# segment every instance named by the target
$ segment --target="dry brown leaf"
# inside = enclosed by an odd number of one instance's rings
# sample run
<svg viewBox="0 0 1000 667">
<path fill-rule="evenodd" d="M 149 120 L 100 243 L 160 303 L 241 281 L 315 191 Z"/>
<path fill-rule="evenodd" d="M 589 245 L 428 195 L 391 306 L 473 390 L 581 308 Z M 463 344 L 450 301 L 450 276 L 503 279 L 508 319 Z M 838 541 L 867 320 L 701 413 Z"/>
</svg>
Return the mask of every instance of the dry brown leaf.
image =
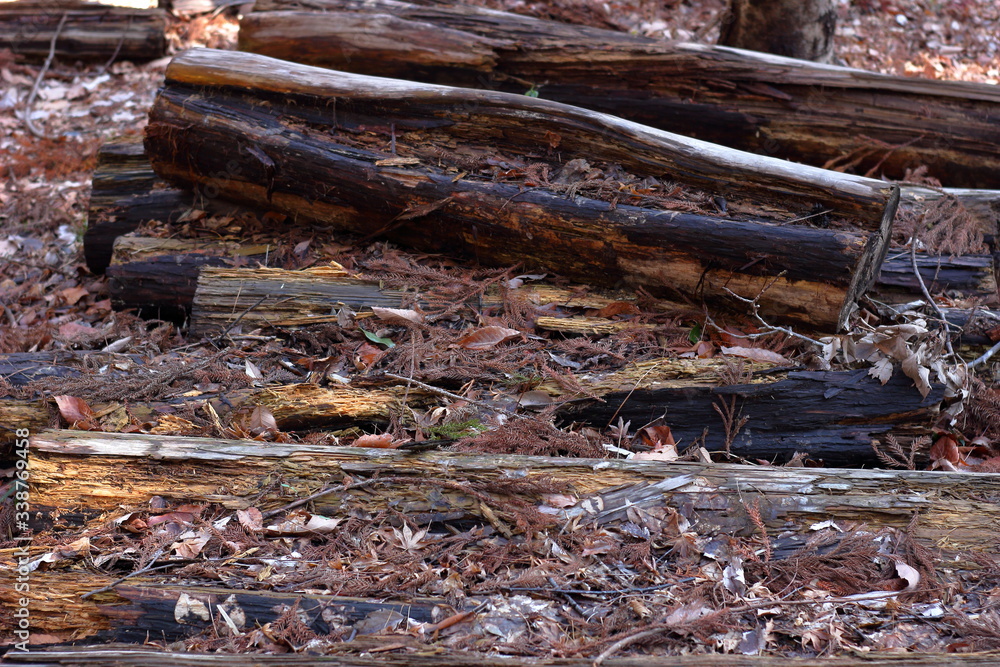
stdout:
<svg viewBox="0 0 1000 667">
<path fill-rule="evenodd" d="M 260 532 L 263 528 L 263 519 L 262 514 L 258 508 L 254 507 L 250 507 L 245 510 L 237 510 L 236 514 L 239 524 L 248 531 L 254 533 Z"/>
<path fill-rule="evenodd" d="M 415 310 L 409 309 L 401 309 L 378 307 L 373 306 L 371 310 L 378 318 L 390 324 L 400 324 L 405 325 L 409 323 L 420 325 L 424 324 L 424 316 Z"/>
<path fill-rule="evenodd" d="M 522 336 L 521 332 L 515 329 L 496 326 L 488 326 L 477 330 L 467 335 L 458 341 L 458 345 L 464 348 L 472 350 L 483 350 L 490 349 L 501 343 Z"/>
<path fill-rule="evenodd" d="M 736 346 L 732 347 L 722 346 L 721 350 L 724 355 L 741 357 L 760 362 L 783 364 L 791 364 L 792 361 L 782 355 L 767 349 L 742 347 Z"/>
<path fill-rule="evenodd" d="M 266 406 L 256 406 L 248 419 L 247 426 L 248 430 L 254 435 L 269 434 L 274 434 L 279 430 L 273 413 Z"/>
<path fill-rule="evenodd" d="M 73 423 L 86 420 L 94 416 L 94 412 L 86 402 L 82 399 L 74 396 L 63 395 L 54 397 L 61 414 L 66 421 Z"/>
<path fill-rule="evenodd" d="M 352 446 L 358 447 L 377 448 L 396 448 L 400 443 L 395 443 L 391 435 L 387 433 L 381 434 L 370 434 L 362 435 L 353 442 Z"/>
</svg>

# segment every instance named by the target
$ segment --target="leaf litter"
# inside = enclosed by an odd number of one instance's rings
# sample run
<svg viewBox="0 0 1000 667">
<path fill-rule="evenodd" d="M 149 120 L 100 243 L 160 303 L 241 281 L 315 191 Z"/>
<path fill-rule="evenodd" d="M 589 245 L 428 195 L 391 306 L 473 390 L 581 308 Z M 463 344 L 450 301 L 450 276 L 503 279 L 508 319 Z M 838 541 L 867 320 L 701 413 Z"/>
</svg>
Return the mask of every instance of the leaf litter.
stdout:
<svg viewBox="0 0 1000 667">
<path fill-rule="evenodd" d="M 552 422 L 552 407 L 539 400 L 529 418 L 519 417 L 532 394 L 586 393 L 575 373 L 609 372 L 659 357 L 736 357 L 758 362 L 863 368 L 883 382 L 897 363 L 923 392 L 933 378 L 951 388 L 955 411 L 931 439 L 872 443 L 888 467 L 1000 471 L 992 444 L 1000 437 L 1000 394 L 978 378 L 950 377 L 928 322 L 912 319 L 828 339 L 816 357 L 780 333 L 758 338 L 753 323 L 734 317 L 713 331 L 695 307 L 663 309 L 641 295 L 578 308 L 571 297 L 546 302 L 531 286 L 546 277 L 517 270 L 477 271 L 377 244 L 356 248 L 287 226 L 270 265 L 298 269 L 333 259 L 369 277 L 419 292 L 420 302 L 374 312 L 374 320 L 317 324 L 282 332 L 236 327 L 218 351 L 201 350 L 176 323 L 143 320 L 111 309 L 104 278 L 88 275 L 79 252 L 86 195 L 96 149 L 106 135 L 139 132 L 164 64 L 115 63 L 107 74 L 60 63 L 44 86 L 35 112 L 53 138 L 29 142 L 15 111 L 3 108 L 1 149 L 10 178 L 0 195 L 3 318 L 0 353 L 48 353 L 67 360 L 63 377 L 34 373 L 34 381 L 0 380 L 0 391 L 15 400 L 49 398 L 51 424 L 80 429 L 382 447 L 439 441 L 459 452 L 599 457 L 615 446 L 621 456 L 683 458 L 667 425 L 619 423 L 604 429 Z M 982 553 L 947 554 L 977 564 L 977 572 L 945 567 L 944 554 L 916 543 L 910 531 L 829 520 L 807 532 L 769 533 L 758 501 L 745 500 L 748 529 L 732 535 L 703 530 L 694 507 L 643 506 L 604 523 L 580 519 L 581 498 L 556 480 L 346 480 L 329 516 L 308 507 L 228 510 L 220 505 L 162 499 L 34 538 L 33 571 L 91 567 L 112 578 L 158 566 L 162 583 L 225 581 L 227 588 L 298 596 L 272 617 L 253 623 L 239 604 L 180 593 L 173 614 L 200 630 L 183 641 L 188 650 L 276 653 L 404 651 L 435 646 L 526 656 L 607 656 L 630 651 L 800 656 L 883 650 L 968 651 L 1000 648 L 995 608 L 1000 571 L 996 557 Z M 837 49 L 851 65 L 919 76 L 998 82 L 995 8 L 963 1 L 938 12 L 922 1 L 905 6 L 860 2 L 843 7 Z M 270 408 L 257 404 L 229 412 L 206 401 L 185 403 L 184 396 L 221 396 L 306 378 L 316 383 L 376 382 L 379 372 L 394 372 L 448 388 L 433 404 L 395 414 L 374 433 L 283 428 Z M 554 3 L 520 3 L 534 14 L 678 39 L 710 38 L 723 3 Z M 581 179 L 567 179 L 567 165 L 512 164 L 503 156 L 485 156 L 477 164 L 485 177 L 537 182 L 569 196 L 625 191 L 631 204 L 683 194 L 603 165 L 573 165 Z M 219 216 L 193 210 L 178 226 L 145 226 L 145 235 L 250 239 L 272 235 L 276 220 Z M 944 203 L 936 221 L 911 221 L 932 230 L 921 242 L 947 252 L 964 252 L 980 243 L 951 202 Z M 384 607 L 354 622 L 327 595 L 435 601 L 423 620 Z M 235 22 L 224 13 L 174 25 L 174 44 L 231 45 Z M 613 333 L 553 335 L 535 325 L 546 317 L 592 316 L 625 324 Z M 7 100 L 23 100 L 36 70 L 0 54 Z M 406 513 L 373 499 L 416 488 L 434 510 Z M 706 197 L 671 205 L 718 213 Z M 587 289 L 561 285 L 586 302 Z M 730 368 L 736 384 L 752 378 Z M 106 349 L 84 358 L 67 353 Z"/>
</svg>

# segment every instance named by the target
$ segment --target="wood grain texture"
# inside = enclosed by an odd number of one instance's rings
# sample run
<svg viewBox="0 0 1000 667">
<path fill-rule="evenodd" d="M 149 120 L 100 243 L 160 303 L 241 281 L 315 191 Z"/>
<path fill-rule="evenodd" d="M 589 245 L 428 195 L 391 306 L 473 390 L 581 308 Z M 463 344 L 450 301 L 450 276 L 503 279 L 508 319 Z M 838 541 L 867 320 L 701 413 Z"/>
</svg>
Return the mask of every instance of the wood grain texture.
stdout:
<svg viewBox="0 0 1000 667">
<path fill-rule="evenodd" d="M 597 113 L 522 96 L 424 85 L 322 70 L 253 55 L 209 50 L 192 50 L 175 58 L 152 111 L 145 144 L 154 170 L 170 181 L 216 187 L 225 197 L 271 207 L 301 219 L 328 222 L 359 233 L 385 233 L 388 238 L 425 250 L 464 254 L 487 264 L 536 264 L 583 282 L 641 287 L 661 296 L 732 304 L 727 289 L 751 298 L 771 284 L 760 300 L 763 311 L 775 318 L 829 329 L 844 325 L 856 299 L 876 277 L 899 196 L 898 188 L 885 183 L 742 153 L 648 128 Z M 857 233 L 716 217 L 673 210 L 659 211 L 466 178 L 425 163 L 397 165 L 390 154 L 338 143 L 338 131 L 411 136 L 433 133 L 432 144 L 483 150 L 544 151 L 545 142 L 557 142 L 561 159 L 606 160 L 634 173 L 664 177 L 754 203 L 784 222 L 798 219 L 819 203 L 868 233 Z"/>
<path fill-rule="evenodd" d="M 657 41 L 633 35 L 561 23 L 472 7 L 384 0 L 261 0 L 241 23 L 240 48 L 291 60 L 355 72 L 524 93 L 534 86 L 541 97 L 617 115 L 639 122 L 727 146 L 821 166 L 831 160 L 858 161 L 855 169 L 901 179 L 907 169 L 925 165 L 945 186 L 1000 189 L 1000 93 L 995 86 L 886 75 L 725 47 Z"/>
</svg>

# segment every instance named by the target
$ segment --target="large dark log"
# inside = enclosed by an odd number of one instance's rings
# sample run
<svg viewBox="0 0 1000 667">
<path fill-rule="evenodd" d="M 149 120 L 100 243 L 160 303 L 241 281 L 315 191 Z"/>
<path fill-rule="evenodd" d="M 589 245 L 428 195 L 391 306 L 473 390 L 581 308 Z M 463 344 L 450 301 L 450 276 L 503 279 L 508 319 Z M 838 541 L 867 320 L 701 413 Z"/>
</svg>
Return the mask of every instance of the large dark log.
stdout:
<svg viewBox="0 0 1000 667">
<path fill-rule="evenodd" d="M 37 570 L 32 573 L 31 590 L 17 593 L 13 586 L 0 587 L 0 601 L 7 609 L 14 609 L 23 595 L 27 594 L 32 612 L 33 632 L 71 638 L 78 643 L 85 638 L 89 643 L 124 642 L 141 644 L 147 641 L 178 641 L 202 632 L 219 616 L 219 606 L 224 607 L 241 631 L 263 626 L 276 620 L 285 610 L 298 603 L 302 618 L 314 632 L 322 634 L 361 623 L 372 614 L 383 615 L 394 612 L 406 615 L 418 622 L 434 622 L 434 606 L 445 601 L 420 598 L 399 602 L 321 595 L 241 590 L 217 587 L 169 584 L 161 585 L 149 578 L 135 577 L 109 591 L 85 598 L 81 597 L 116 582 L 110 576 L 77 569 L 61 570 Z"/>
<path fill-rule="evenodd" d="M 522 93 L 534 88 L 541 97 L 618 115 L 642 123 L 740 149 L 823 166 L 830 161 L 901 180 L 907 169 L 923 165 L 946 186 L 1000 189 L 1000 93 L 995 86 L 892 76 L 722 47 L 660 42 L 632 35 L 535 19 L 466 6 L 421 6 L 388 0 L 259 0 L 256 10 L 242 19 L 239 48 L 264 54 L 349 71 L 456 85 L 494 88 Z M 314 11 L 271 11 L 300 8 Z"/>
<path fill-rule="evenodd" d="M 643 127 L 601 114 L 523 96 L 438 87 L 323 70 L 252 55 L 204 49 L 186 52 L 174 59 L 150 115 L 145 147 L 155 170 L 168 180 L 214 187 L 226 197 L 272 207 L 299 219 L 332 223 L 355 232 L 380 235 L 424 250 L 461 253 L 486 263 L 540 265 L 575 280 L 641 287 L 656 295 L 734 305 L 728 290 L 758 300 L 765 316 L 827 329 L 843 327 L 857 299 L 876 277 L 900 191 L 893 185 L 738 152 Z M 620 168 L 650 184 L 666 179 L 699 189 L 717 208 L 754 213 L 717 215 L 658 210 L 571 195 L 582 177 L 573 170 L 592 162 L 611 173 Z M 799 220 L 819 206 L 834 220 L 870 231 L 866 234 L 781 224 Z M 528 185 L 491 182 L 501 173 L 524 173 Z M 531 163 L 553 174 L 554 183 L 529 175 Z"/>
<path fill-rule="evenodd" d="M 565 519 L 579 514 L 601 524 L 618 521 L 627 507 L 683 507 L 697 534 L 750 534 L 758 529 L 745 510 L 760 498 L 760 517 L 770 534 L 791 531 L 807 532 L 814 521 L 837 520 L 868 523 L 872 528 L 909 525 L 915 512 L 921 516 L 911 533 L 922 544 L 956 550 L 989 548 L 999 540 L 1000 506 L 978 500 L 1000 490 L 1000 474 L 985 474 L 743 466 L 737 465 L 485 455 L 316 446 L 193 438 L 46 430 L 31 438 L 33 512 L 103 509 L 120 512 L 124 506 L 144 506 L 155 495 L 188 503 L 214 503 L 232 509 L 284 507 L 294 497 L 308 496 L 332 480 L 362 480 L 384 475 L 389 478 L 376 486 L 315 498 L 313 508 L 317 514 L 335 518 L 362 506 L 368 513 L 389 507 L 427 522 L 442 512 L 455 512 L 488 524 L 480 499 L 442 488 L 439 499 L 428 501 L 427 482 L 437 478 L 481 484 L 498 478 L 564 483 L 579 502 L 561 513 Z M 526 493 L 524 499 L 542 503 L 543 486 L 534 498 Z"/>
<path fill-rule="evenodd" d="M 55 51 L 56 56 L 80 59 L 153 60 L 166 54 L 166 17 L 163 11 L 156 9 L 134 9 L 73 0 L 23 0 L 18 2 L 0 2 L 0 43 L 17 54 L 37 58 L 48 57 L 52 40 L 58 30 Z"/>
<path fill-rule="evenodd" d="M 837 372 L 794 371 L 771 378 L 755 378 L 753 383 L 724 386 L 680 386 L 676 383 L 640 382 L 601 393 L 602 402 L 587 398 L 561 407 L 559 414 L 564 418 L 604 427 L 621 418 L 637 427 L 658 420 L 667 425 L 682 448 L 700 441 L 711 451 L 724 450 L 728 439 L 732 453 L 743 457 L 785 462 L 798 452 L 831 465 L 846 466 L 879 465 L 870 443 L 888 433 L 905 440 L 931 433 L 945 389 L 936 384 L 926 398 L 922 398 L 911 380 L 898 371 L 884 387 L 864 370 Z M 735 423 L 746 416 L 745 426 L 735 433 L 726 425 L 724 413 Z"/>
</svg>

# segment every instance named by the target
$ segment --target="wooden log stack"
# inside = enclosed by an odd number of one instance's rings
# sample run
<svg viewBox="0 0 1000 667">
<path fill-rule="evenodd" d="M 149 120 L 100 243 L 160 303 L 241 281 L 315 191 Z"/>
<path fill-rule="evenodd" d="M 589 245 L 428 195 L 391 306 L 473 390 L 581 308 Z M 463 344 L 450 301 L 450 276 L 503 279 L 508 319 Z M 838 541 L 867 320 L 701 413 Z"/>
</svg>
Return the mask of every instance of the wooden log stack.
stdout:
<svg viewBox="0 0 1000 667">
<path fill-rule="evenodd" d="M 251 54 L 206 50 L 192 50 L 174 58 L 150 115 L 145 146 L 155 172 L 170 182 L 214 190 L 217 195 L 278 210 L 297 220 L 322 222 L 370 237 L 382 236 L 421 250 L 460 254 L 490 265 L 536 264 L 583 282 L 644 288 L 655 295 L 733 305 L 732 293 L 757 301 L 766 316 L 829 330 L 843 326 L 860 296 L 877 276 L 900 193 L 897 186 L 747 154 L 630 123 L 610 116 L 519 95 L 442 87 L 328 71 Z M 680 192 L 697 188 L 701 208 L 684 201 L 672 210 L 646 208 L 630 203 L 649 195 Z M 583 186 L 600 182 L 637 194 L 628 204 L 581 196 Z M 796 225 L 821 210 L 833 228 Z"/>
</svg>

